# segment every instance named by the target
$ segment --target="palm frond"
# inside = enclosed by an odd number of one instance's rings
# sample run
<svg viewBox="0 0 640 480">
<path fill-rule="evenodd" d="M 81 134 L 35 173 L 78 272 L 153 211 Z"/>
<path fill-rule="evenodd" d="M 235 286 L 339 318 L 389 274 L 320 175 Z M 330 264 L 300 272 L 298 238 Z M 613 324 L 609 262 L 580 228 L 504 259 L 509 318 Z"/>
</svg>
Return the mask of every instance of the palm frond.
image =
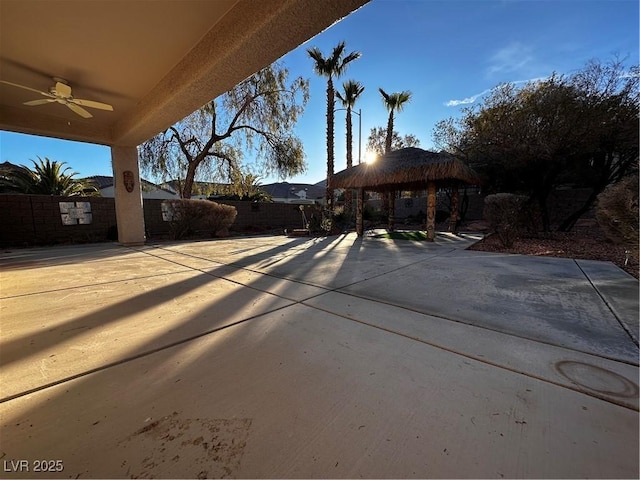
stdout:
<svg viewBox="0 0 640 480">
<path fill-rule="evenodd" d="M 74 172 L 69 172 L 70 167 L 64 167 L 65 162 L 52 161 L 48 158 L 42 159 L 38 157 L 38 162 L 31 160 L 34 166 L 32 170 L 23 166 L 13 172 L 4 179 L 5 185 L 18 192 L 28 194 L 59 195 L 68 196 L 90 194 L 97 192 L 97 189 L 91 187 L 85 182 L 72 178 L 78 173 Z"/>
<path fill-rule="evenodd" d="M 361 57 L 361 53 L 356 51 L 352 52 L 343 58 L 342 63 L 345 66 L 349 63 Z"/>
<path fill-rule="evenodd" d="M 395 111 L 399 112 L 403 110 L 405 104 L 409 102 L 412 96 L 411 91 L 406 91 L 390 93 L 385 92 L 382 88 L 379 88 L 379 92 L 381 93 L 383 103 L 389 112 L 393 112 Z"/>
<path fill-rule="evenodd" d="M 384 91 L 383 89 L 379 87 L 378 89 L 381 94 L 383 98 L 383 101 L 387 100 L 387 102 L 389 98 L 389 94 Z"/>
<path fill-rule="evenodd" d="M 343 92 L 336 92 L 336 95 L 341 102 L 342 105 L 346 108 L 353 107 L 359 97 L 366 88 L 359 82 L 352 80 L 348 80 L 343 83 Z"/>
<path fill-rule="evenodd" d="M 314 70 L 318 75 L 323 76 L 330 76 L 330 69 L 327 61 L 324 57 L 322 53 L 317 47 L 307 49 L 307 52 L 310 58 L 314 59 Z"/>
<path fill-rule="evenodd" d="M 346 45 L 345 41 L 340 41 L 334 48 L 330 57 L 329 58 L 330 62 L 334 64 L 334 65 L 339 63 L 341 58 L 342 58 Z"/>
<path fill-rule="evenodd" d="M 412 95 L 411 91 L 402 91 L 397 94 L 396 107 L 396 111 L 400 112 L 401 111 L 403 110 L 405 104 L 409 102 L 411 99 Z"/>
<path fill-rule="evenodd" d="M 346 68 L 347 64 L 361 56 L 361 53 L 354 51 L 345 56 L 344 52 L 346 45 L 344 41 L 342 41 L 336 45 L 329 56 L 325 57 L 317 47 L 314 47 L 307 49 L 307 53 L 314 61 L 314 71 L 319 75 L 331 78 L 333 76 L 340 77 Z"/>
</svg>

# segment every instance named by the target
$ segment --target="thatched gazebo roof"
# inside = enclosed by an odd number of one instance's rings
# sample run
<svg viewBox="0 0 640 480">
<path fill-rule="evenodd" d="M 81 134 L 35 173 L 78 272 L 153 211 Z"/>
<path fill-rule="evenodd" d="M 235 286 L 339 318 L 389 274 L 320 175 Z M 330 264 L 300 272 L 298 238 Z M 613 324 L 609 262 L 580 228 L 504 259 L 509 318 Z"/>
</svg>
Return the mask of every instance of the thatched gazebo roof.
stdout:
<svg viewBox="0 0 640 480">
<path fill-rule="evenodd" d="M 480 178 L 473 170 L 451 154 L 444 152 L 436 153 L 413 147 L 409 147 L 393 151 L 380 157 L 374 163 L 364 163 L 339 172 L 333 175 L 330 182 L 330 188 L 356 189 L 361 188 L 374 191 L 407 190 L 418 190 L 427 188 L 427 182 L 449 183 L 460 182 L 470 184 L 480 184 Z"/>
</svg>

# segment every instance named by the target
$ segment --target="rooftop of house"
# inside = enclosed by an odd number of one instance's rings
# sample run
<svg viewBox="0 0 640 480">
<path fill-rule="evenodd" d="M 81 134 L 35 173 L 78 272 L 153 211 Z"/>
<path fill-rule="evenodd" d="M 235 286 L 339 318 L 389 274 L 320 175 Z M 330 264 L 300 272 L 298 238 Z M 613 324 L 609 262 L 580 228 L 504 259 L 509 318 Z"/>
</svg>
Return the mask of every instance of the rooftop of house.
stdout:
<svg viewBox="0 0 640 480">
<path fill-rule="evenodd" d="M 94 175 L 82 179 L 94 183 L 98 189 L 102 189 L 111 187 L 114 185 L 113 176 Z M 176 192 L 164 185 L 162 186 L 156 184 L 147 180 L 141 178 L 142 189 L 147 189 L 162 190 L 175 195 Z"/>
<path fill-rule="evenodd" d="M 296 183 L 280 182 L 264 185 L 260 185 L 262 189 L 275 198 L 296 198 L 319 199 L 324 197 L 325 193 L 325 188 L 316 185 L 301 183 Z M 300 193 L 301 191 L 305 192 L 304 198 Z"/>
</svg>

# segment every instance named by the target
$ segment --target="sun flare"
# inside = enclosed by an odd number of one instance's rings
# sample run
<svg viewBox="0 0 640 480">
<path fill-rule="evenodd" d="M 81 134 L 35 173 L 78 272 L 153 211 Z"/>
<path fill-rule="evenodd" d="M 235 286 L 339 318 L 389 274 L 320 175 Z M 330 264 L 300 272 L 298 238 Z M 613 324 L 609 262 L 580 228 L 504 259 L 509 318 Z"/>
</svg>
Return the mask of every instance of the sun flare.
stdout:
<svg viewBox="0 0 640 480">
<path fill-rule="evenodd" d="M 377 159 L 378 156 L 376 152 L 367 149 L 364 154 L 364 163 L 370 164 L 374 163 Z"/>
</svg>

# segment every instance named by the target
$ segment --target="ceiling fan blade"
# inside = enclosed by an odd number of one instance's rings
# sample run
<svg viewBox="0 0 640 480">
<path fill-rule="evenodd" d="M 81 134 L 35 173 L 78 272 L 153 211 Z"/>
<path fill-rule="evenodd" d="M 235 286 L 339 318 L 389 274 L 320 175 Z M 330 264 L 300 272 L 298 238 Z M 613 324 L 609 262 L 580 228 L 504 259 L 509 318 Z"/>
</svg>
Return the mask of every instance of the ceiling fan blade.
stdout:
<svg viewBox="0 0 640 480">
<path fill-rule="evenodd" d="M 54 102 L 57 100 L 53 99 L 42 99 L 40 100 L 35 100 L 22 103 L 25 105 L 32 106 L 42 105 L 48 103 Z"/>
<path fill-rule="evenodd" d="M 22 85 L 2 80 L 0 80 L 0 83 L 3 83 L 9 85 L 27 90 L 44 95 L 49 97 L 53 97 L 53 95 L 47 92 L 45 92 L 35 89 Z"/>
<path fill-rule="evenodd" d="M 113 111 L 113 107 L 111 105 L 104 103 L 88 100 L 74 98 L 68 101 L 74 103 L 81 106 L 104 110 Z"/>
<path fill-rule="evenodd" d="M 91 118 L 94 116 L 91 114 L 86 110 L 78 105 L 68 102 L 70 103 L 66 103 L 67 107 L 69 108 L 77 114 L 83 117 L 84 118 Z"/>
<path fill-rule="evenodd" d="M 71 87 L 67 84 L 58 81 L 55 86 L 55 90 L 58 96 L 60 96 L 64 98 L 67 98 L 71 96 Z"/>
</svg>

